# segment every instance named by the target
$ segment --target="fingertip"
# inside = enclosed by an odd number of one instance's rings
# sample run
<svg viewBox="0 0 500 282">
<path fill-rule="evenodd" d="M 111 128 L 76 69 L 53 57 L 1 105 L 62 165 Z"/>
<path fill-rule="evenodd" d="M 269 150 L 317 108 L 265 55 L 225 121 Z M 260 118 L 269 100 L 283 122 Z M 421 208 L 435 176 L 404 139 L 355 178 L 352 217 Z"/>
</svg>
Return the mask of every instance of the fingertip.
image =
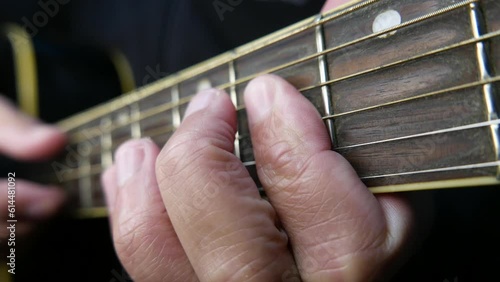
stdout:
<svg viewBox="0 0 500 282">
<path fill-rule="evenodd" d="M 215 107 L 219 107 L 220 100 L 227 102 L 230 101 L 229 97 L 225 91 L 214 88 L 204 90 L 196 94 L 191 100 L 185 113 L 184 118 L 185 119 L 195 113 L 205 109 L 209 109 Z"/>
<path fill-rule="evenodd" d="M 314 147 L 324 150 L 331 150 L 331 143 L 325 125 L 316 109 L 311 102 L 306 99 L 295 87 L 279 76 L 273 75 L 263 75 L 251 81 L 245 91 L 245 100 L 247 108 L 248 120 L 252 134 L 267 136 L 271 135 L 276 136 L 292 135 L 301 136 L 304 144 L 310 144 Z M 269 133 L 263 135 L 263 130 Z"/>
<path fill-rule="evenodd" d="M 251 123 L 256 123 L 264 119 L 272 113 L 270 113 L 274 107 L 276 92 L 280 82 L 276 76 L 270 75 L 263 75 L 252 80 L 247 86 L 244 92 L 244 99 L 247 110 L 249 117 Z"/>
<path fill-rule="evenodd" d="M 124 186 L 127 181 L 135 175 L 143 171 L 147 172 L 151 170 L 150 165 L 154 163 L 159 152 L 158 146 L 149 138 L 144 138 L 142 139 L 136 139 L 127 141 L 119 147 L 115 154 L 116 172 L 118 184 L 120 186 Z"/>
<path fill-rule="evenodd" d="M 196 94 L 191 100 L 185 113 L 184 119 L 196 112 L 204 109 L 208 107 L 213 100 L 219 95 L 219 90 L 215 89 L 207 89 Z"/>
</svg>

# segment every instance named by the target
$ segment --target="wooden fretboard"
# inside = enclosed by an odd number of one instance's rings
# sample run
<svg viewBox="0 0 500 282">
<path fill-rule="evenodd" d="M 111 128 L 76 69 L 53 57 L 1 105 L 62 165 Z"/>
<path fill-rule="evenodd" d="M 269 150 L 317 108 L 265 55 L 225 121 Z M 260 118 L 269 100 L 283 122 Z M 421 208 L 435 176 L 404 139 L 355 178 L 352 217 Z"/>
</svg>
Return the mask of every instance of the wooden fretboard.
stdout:
<svg viewBox="0 0 500 282">
<path fill-rule="evenodd" d="M 255 169 L 252 147 L 242 95 L 248 81 L 263 73 L 273 73 L 284 77 L 301 91 L 319 110 L 332 137 L 333 148 L 347 158 L 373 192 L 386 192 L 497 184 L 500 164 L 499 159 L 498 108 L 500 77 L 500 3 L 495 0 L 468 1 L 448 0 L 369 0 L 355 3 L 320 16 L 313 17 L 239 48 L 58 123 L 69 135 L 71 140 L 63 158 L 51 164 L 50 169 L 60 182 L 76 195 L 77 205 L 87 211 L 103 211 L 104 203 L 99 181 L 100 173 L 113 162 L 113 151 L 127 139 L 149 136 L 161 147 L 180 124 L 188 103 L 197 91 L 210 87 L 218 87 L 228 92 L 237 108 L 239 125 L 235 143 L 235 153 L 254 175 Z"/>
</svg>

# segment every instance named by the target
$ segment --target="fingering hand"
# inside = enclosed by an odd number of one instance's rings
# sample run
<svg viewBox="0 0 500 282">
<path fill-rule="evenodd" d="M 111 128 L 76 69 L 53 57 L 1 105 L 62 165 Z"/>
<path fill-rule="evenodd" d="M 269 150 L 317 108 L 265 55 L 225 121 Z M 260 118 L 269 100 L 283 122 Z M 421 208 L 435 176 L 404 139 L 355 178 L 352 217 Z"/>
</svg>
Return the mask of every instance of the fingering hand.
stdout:
<svg viewBox="0 0 500 282">
<path fill-rule="evenodd" d="M 37 121 L 21 113 L 5 98 L 0 95 L 0 153 L 18 160 L 27 161 L 43 160 L 55 154 L 65 143 L 65 136 L 56 128 L 41 124 Z M 16 233 L 21 236 L 27 234 L 35 225 L 39 221 L 46 218 L 55 213 L 57 209 L 61 206 L 64 200 L 64 193 L 54 187 L 46 187 L 20 179 L 20 175 L 16 173 L 16 180 L 15 217 L 24 219 L 16 224 Z M 8 231 L 5 225 L 8 214 L 8 189 L 7 174 L 0 176 L 0 223 L 0 239 L 4 238 L 8 235 Z"/>
<path fill-rule="evenodd" d="M 409 204 L 402 197 L 394 195 L 374 196 L 363 184 L 350 164 L 341 156 L 332 150 L 324 124 L 316 110 L 296 89 L 279 77 L 267 75 L 251 81 L 245 92 L 245 100 L 258 174 L 269 201 L 262 199 L 255 184 L 243 164 L 233 153 L 237 122 L 235 109 L 228 95 L 219 90 L 210 90 L 197 94 L 189 106 L 182 124 L 161 151 L 149 140 L 130 141 L 118 150 L 115 164 L 105 174 L 103 180 L 111 213 L 112 229 L 115 247 L 124 266 L 136 281 L 371 281 L 392 267 L 391 263 L 405 250 L 411 234 L 413 215 Z"/>
</svg>

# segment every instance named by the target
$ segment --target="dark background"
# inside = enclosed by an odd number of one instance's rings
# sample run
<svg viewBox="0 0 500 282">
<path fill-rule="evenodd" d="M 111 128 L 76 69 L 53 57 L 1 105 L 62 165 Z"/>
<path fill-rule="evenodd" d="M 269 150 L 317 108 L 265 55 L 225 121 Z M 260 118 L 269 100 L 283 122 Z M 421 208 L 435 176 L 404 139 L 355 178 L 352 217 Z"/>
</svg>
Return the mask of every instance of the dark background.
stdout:
<svg viewBox="0 0 500 282">
<path fill-rule="evenodd" d="M 36 14 L 45 11 L 38 1 L 24 0 L 20 1 L 0 1 L 0 23 L 16 22 L 27 27 L 34 39 L 39 61 L 42 113 L 42 119 L 52 122 L 120 94 L 115 74 L 105 56 L 110 50 L 121 50 L 130 61 L 137 85 L 142 85 L 240 45 L 318 12 L 324 1 L 244 1 L 232 11 L 224 13 L 223 22 L 213 6 L 214 1 L 165 0 L 123 1 L 74 0 L 64 5 L 54 1 L 44 1 L 58 4 L 58 10 L 49 16 L 45 25 L 37 24 Z M 487 187 L 428 192 L 419 192 L 435 199 L 435 207 L 425 204 L 420 209 L 434 212 L 434 224 L 427 219 L 421 222 L 430 229 L 430 234 L 422 245 L 414 249 L 414 255 L 395 277 L 393 281 L 499 281 L 500 249 L 499 207 L 497 203 L 500 195 L 498 187 Z M 75 220 L 62 216 L 44 225 L 35 235 L 21 242 L 23 252 L 18 256 L 16 281 L 129 281 L 114 253 L 106 219 Z M 11 67 L 0 62 L 5 74 Z"/>
</svg>

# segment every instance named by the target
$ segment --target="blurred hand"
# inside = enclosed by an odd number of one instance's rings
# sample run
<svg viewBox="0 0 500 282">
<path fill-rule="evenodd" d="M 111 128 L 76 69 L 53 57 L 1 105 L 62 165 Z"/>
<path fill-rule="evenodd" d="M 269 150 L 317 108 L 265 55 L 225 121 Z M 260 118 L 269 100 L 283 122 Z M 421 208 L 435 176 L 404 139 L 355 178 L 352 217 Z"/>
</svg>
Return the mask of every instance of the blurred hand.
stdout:
<svg viewBox="0 0 500 282">
<path fill-rule="evenodd" d="M 30 161 L 43 160 L 50 157 L 63 147 L 65 143 L 65 137 L 60 131 L 53 127 L 44 125 L 20 112 L 5 98 L 0 95 L 0 153 L 21 161 Z M 15 200 L 16 210 L 16 218 L 20 219 L 16 225 L 16 234 L 20 236 L 24 235 L 33 228 L 35 223 L 51 216 L 60 207 L 64 200 L 64 196 L 62 192 L 54 187 L 46 187 L 20 179 L 20 175 L 16 173 L 16 196 Z M 7 175 L 0 175 L 0 239 L 7 236 L 7 230 L 4 226 L 8 215 L 7 210 L 8 202 L 7 187 L 8 183 L 6 179 Z"/>
</svg>

